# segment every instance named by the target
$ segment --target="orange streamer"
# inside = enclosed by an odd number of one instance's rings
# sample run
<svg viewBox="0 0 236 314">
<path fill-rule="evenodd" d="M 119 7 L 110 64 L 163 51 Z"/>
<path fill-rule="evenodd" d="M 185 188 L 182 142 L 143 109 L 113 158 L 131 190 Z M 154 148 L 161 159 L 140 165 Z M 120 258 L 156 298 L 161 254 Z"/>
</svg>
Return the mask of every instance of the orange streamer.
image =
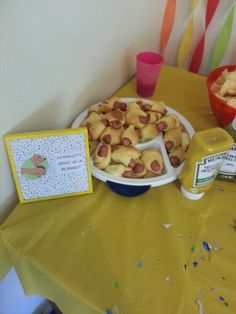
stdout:
<svg viewBox="0 0 236 314">
<path fill-rule="evenodd" d="M 163 53 L 165 49 L 170 36 L 170 34 L 172 30 L 174 22 L 176 9 L 176 0 L 167 0 L 164 16 L 163 20 L 162 25 L 160 40 L 160 49 L 161 53 Z"/>
</svg>

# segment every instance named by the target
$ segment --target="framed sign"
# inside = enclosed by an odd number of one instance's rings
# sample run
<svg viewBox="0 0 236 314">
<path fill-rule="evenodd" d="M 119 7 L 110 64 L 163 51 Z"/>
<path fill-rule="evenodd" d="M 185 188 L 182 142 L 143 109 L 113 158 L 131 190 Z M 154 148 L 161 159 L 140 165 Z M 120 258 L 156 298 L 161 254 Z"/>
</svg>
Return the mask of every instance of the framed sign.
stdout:
<svg viewBox="0 0 236 314">
<path fill-rule="evenodd" d="M 23 203 L 77 195 L 92 192 L 92 184 L 90 166 L 90 161 L 87 128 L 79 128 L 77 129 L 71 129 L 48 131 L 35 132 L 18 134 L 8 134 L 4 136 L 6 146 L 19 198 L 20 202 Z"/>
</svg>

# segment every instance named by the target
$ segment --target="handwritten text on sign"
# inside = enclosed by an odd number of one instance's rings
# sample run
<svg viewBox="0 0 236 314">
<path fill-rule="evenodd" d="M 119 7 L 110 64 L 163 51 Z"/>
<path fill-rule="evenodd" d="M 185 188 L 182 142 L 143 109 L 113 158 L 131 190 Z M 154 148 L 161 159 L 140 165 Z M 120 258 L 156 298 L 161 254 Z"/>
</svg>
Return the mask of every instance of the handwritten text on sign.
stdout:
<svg viewBox="0 0 236 314">
<path fill-rule="evenodd" d="M 57 155 L 55 159 L 56 159 L 56 171 L 58 175 L 60 174 L 64 174 L 68 173 L 81 171 L 84 165 L 84 161 L 81 155 L 81 153 L 75 152 L 77 153 L 73 153 Z"/>
</svg>

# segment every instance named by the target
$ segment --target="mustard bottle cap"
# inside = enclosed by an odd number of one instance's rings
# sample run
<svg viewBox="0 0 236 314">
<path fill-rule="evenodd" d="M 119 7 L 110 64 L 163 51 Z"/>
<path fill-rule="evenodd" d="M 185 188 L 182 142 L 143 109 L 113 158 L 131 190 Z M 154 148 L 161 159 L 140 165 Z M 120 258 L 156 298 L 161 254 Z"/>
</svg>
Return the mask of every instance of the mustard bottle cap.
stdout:
<svg viewBox="0 0 236 314">
<path fill-rule="evenodd" d="M 204 192 L 200 193 L 192 193 L 185 189 L 183 185 L 181 185 L 180 189 L 183 195 L 189 199 L 193 200 L 197 200 L 203 197 L 205 193 Z"/>
</svg>

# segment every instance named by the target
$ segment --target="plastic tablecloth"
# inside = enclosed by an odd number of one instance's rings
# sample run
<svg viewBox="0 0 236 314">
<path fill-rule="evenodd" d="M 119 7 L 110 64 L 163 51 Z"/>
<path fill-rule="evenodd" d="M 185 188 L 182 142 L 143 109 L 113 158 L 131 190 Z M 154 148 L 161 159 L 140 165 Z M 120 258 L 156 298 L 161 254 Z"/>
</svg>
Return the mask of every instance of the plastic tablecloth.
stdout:
<svg viewBox="0 0 236 314">
<path fill-rule="evenodd" d="M 235 183 L 216 180 L 210 190 L 201 200 L 195 201 L 188 200 L 180 193 L 178 181 L 151 189 L 142 195 L 128 198 L 112 192 L 105 183 L 93 178 L 94 193 L 81 196 L 17 205 L 0 229 L 0 269 L 2 278 L 11 265 L 15 268 L 26 294 L 38 294 L 54 301 L 65 314 L 95 314 L 99 313 L 116 314 L 196 314 L 201 313 L 213 314 L 236 313 L 236 215 L 235 207 L 236 189 Z M 167 105 L 181 112 L 197 130 L 213 127 L 217 125 L 209 106 L 204 77 L 176 68 L 164 66 L 152 99 L 165 100 Z M 135 79 L 132 79 L 114 95 L 121 97 L 137 97 L 135 90 Z"/>
</svg>

